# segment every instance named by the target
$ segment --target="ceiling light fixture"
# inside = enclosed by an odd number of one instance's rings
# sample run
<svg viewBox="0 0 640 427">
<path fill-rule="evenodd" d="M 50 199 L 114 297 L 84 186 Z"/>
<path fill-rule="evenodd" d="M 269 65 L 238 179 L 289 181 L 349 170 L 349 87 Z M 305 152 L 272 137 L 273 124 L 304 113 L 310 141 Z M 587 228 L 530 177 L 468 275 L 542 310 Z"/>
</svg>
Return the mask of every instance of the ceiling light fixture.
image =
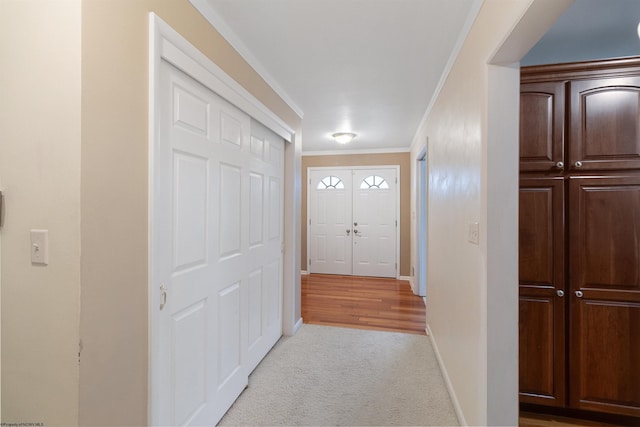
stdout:
<svg viewBox="0 0 640 427">
<path fill-rule="evenodd" d="M 340 132 L 332 134 L 333 139 L 337 142 L 341 144 L 346 144 L 352 141 L 357 135 L 357 134 L 350 132 Z"/>
</svg>

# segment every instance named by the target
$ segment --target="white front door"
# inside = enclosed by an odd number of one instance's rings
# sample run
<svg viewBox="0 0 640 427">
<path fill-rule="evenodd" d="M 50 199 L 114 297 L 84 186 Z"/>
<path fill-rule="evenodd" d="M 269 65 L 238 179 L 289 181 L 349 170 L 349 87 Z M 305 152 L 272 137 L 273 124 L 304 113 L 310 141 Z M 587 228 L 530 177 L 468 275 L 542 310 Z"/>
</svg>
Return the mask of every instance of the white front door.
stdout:
<svg viewBox="0 0 640 427">
<path fill-rule="evenodd" d="M 378 169 L 374 170 L 355 170 L 353 176 L 353 274 L 359 276 L 396 277 L 396 237 L 397 229 L 396 204 L 396 195 L 397 189 L 395 169 Z"/>
<path fill-rule="evenodd" d="M 158 305 L 151 307 L 152 367 L 151 408 L 153 423 L 163 425 L 215 425 L 246 386 L 250 372 L 281 334 L 282 254 L 283 143 L 252 124 L 249 117 L 204 86 L 163 60 L 160 68 L 158 137 L 152 150 L 151 221 L 151 283 L 161 290 Z M 252 127 L 257 129 L 253 138 Z"/>
<path fill-rule="evenodd" d="M 325 169 L 327 168 L 309 169 L 309 211 L 308 215 L 309 257 L 308 272 L 315 273 L 337 274 L 381 277 L 397 277 L 397 229 L 398 197 L 397 167 L 382 167 L 377 169 L 357 168 Z"/>
<path fill-rule="evenodd" d="M 330 171 L 310 170 L 310 181 L 308 193 L 311 198 L 309 207 L 310 211 L 308 215 L 309 219 L 310 251 L 310 272 L 319 273 L 351 275 L 352 269 L 352 170 L 343 169 Z"/>
</svg>

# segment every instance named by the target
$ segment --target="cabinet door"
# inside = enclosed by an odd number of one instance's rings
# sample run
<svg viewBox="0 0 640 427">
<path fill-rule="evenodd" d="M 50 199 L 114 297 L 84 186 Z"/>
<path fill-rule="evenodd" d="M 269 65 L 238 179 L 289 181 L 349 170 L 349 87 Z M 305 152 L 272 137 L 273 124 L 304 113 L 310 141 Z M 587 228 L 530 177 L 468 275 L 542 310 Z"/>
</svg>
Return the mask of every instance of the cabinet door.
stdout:
<svg viewBox="0 0 640 427">
<path fill-rule="evenodd" d="M 519 368 L 520 402 L 557 406 L 565 406 L 565 330 L 564 231 L 563 227 L 564 207 L 564 181 L 562 177 L 553 178 L 524 178 L 520 180 L 519 215 Z"/>
<path fill-rule="evenodd" d="M 640 174 L 623 176 L 572 177 L 569 184 L 570 234 L 569 250 L 570 280 L 570 371 L 571 378 L 570 405 L 575 408 L 636 416 L 640 416 Z"/>
<path fill-rule="evenodd" d="M 636 169 L 640 168 L 640 77 L 627 77 L 623 78 L 605 78 L 570 82 L 571 121 L 570 141 L 568 165 L 571 170 L 585 170 Z"/>
<path fill-rule="evenodd" d="M 547 82 L 543 83 L 527 83 L 521 84 L 520 99 L 520 171 L 539 171 L 562 170 L 564 165 L 563 135 L 564 131 L 564 83 L 558 82 Z"/>
</svg>

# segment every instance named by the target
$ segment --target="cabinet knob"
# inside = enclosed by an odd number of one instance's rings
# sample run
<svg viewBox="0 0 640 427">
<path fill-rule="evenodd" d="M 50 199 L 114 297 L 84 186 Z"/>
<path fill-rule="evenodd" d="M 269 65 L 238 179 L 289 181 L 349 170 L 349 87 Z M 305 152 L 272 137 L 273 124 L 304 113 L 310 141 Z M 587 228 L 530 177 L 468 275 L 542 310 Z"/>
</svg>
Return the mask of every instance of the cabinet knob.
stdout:
<svg viewBox="0 0 640 427">
<path fill-rule="evenodd" d="M 563 290 L 557 290 L 556 292 L 559 297 L 563 297 L 565 294 Z"/>
<path fill-rule="evenodd" d="M 556 166 L 559 170 L 560 169 L 564 168 L 564 163 L 562 161 L 558 161 L 556 164 Z"/>
<path fill-rule="evenodd" d="M 350 229 L 347 229 L 346 232 L 348 236 L 350 235 L 351 231 Z"/>
<path fill-rule="evenodd" d="M 583 297 L 583 292 L 578 290 L 579 291 L 575 291 L 575 293 L 576 297 L 581 298 Z"/>
<path fill-rule="evenodd" d="M 576 161 L 574 164 L 575 168 L 581 168 L 582 166 L 582 162 L 580 161 Z"/>
</svg>

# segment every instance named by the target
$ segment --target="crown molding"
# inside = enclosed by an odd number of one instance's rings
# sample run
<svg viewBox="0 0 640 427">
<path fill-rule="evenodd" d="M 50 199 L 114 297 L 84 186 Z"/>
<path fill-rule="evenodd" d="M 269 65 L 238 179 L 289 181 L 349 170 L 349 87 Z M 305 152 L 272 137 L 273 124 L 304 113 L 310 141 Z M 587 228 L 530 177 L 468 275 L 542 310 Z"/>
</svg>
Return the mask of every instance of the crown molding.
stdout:
<svg viewBox="0 0 640 427">
<path fill-rule="evenodd" d="M 232 29 L 228 25 L 224 20 L 213 8 L 207 0 L 188 0 L 194 7 L 222 36 L 255 71 L 298 116 L 301 120 L 304 116 L 304 112 L 293 100 L 277 81 L 277 80 L 270 75 L 266 69 L 247 47 Z"/>
</svg>

